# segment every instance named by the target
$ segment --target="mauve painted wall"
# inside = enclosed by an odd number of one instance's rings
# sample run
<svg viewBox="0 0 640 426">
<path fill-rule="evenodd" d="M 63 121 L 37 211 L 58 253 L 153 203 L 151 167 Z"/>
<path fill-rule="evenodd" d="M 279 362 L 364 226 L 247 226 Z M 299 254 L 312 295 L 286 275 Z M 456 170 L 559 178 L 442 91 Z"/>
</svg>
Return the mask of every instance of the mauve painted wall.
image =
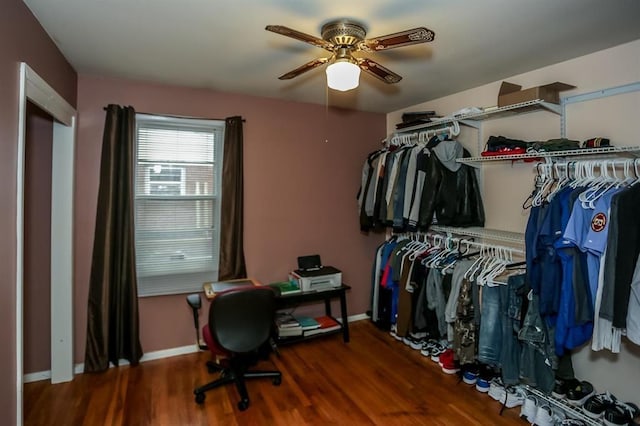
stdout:
<svg viewBox="0 0 640 426">
<path fill-rule="evenodd" d="M 50 327 L 51 231 L 51 195 L 53 120 L 49 115 L 29 101 L 27 108 L 25 155 L 25 201 L 24 264 L 23 294 L 24 300 L 24 320 L 23 335 L 24 343 L 23 370 L 25 374 L 50 370 L 51 331 Z"/>
<path fill-rule="evenodd" d="M 354 287 L 348 295 L 349 315 L 364 313 L 368 308 L 370 293 L 370 273 L 374 250 L 384 237 L 375 234 L 365 235 L 360 232 L 356 199 L 363 161 L 368 153 L 377 148 L 385 134 L 385 115 L 332 109 L 321 106 L 203 90 L 158 85 L 134 81 L 79 75 L 78 98 L 79 123 L 77 153 L 75 227 L 75 316 L 76 362 L 83 361 L 86 335 L 86 309 L 97 198 L 101 143 L 105 115 L 103 107 L 111 103 L 133 106 L 138 112 L 217 118 L 240 115 L 247 119 L 244 126 L 245 196 L 245 252 L 249 275 L 263 282 L 285 279 L 288 272 L 295 267 L 297 255 L 320 253 L 324 263 L 343 269 L 343 281 Z M 147 352 L 192 344 L 195 340 L 192 318 L 184 295 L 140 298 L 141 337 L 143 349 Z"/>
<path fill-rule="evenodd" d="M 16 169 L 18 117 L 19 73 L 19 62 L 25 61 L 72 105 L 76 105 L 77 75 L 21 0 L 0 0 L 2 12 L 0 14 L 0 182 L 0 198 L 2 205 L 0 212 L 0 234 L 4 237 L 0 242 L 0 342 L 4 342 L 0 346 L 0 424 L 14 424 L 16 416 L 15 355 L 15 322 L 16 308 L 15 304 L 16 256 Z"/>
</svg>

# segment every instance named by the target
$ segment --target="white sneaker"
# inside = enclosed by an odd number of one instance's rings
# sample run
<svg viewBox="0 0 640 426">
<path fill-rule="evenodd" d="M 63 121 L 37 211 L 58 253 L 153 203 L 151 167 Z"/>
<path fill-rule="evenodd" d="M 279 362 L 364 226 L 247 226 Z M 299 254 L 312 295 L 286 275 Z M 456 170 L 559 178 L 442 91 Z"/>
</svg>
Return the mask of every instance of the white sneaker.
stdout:
<svg viewBox="0 0 640 426">
<path fill-rule="evenodd" d="M 511 408 L 523 405 L 526 397 L 524 391 L 520 387 L 516 386 L 515 387 L 509 386 L 511 387 L 506 388 L 503 396 L 498 400 L 507 408 Z"/>
<path fill-rule="evenodd" d="M 535 418 L 533 424 L 540 426 L 554 426 L 554 421 L 551 409 L 548 405 L 540 405 L 537 410 Z"/>
<path fill-rule="evenodd" d="M 563 421 L 566 420 L 566 416 L 563 411 L 555 407 L 552 410 L 553 425 L 558 425 L 562 424 Z"/>
<path fill-rule="evenodd" d="M 392 324 L 391 326 L 390 335 L 396 339 L 397 340 L 402 341 L 403 337 L 398 335 L 397 332 L 397 326 L 396 324 Z"/>
<path fill-rule="evenodd" d="M 525 399 L 522 406 L 520 416 L 525 419 L 530 423 L 533 423 L 535 420 L 537 412 L 537 408 L 538 402 L 536 398 L 532 395 L 528 395 Z"/>
<path fill-rule="evenodd" d="M 499 377 L 494 377 L 490 382 L 489 390 L 488 392 L 489 396 L 495 400 L 499 401 L 505 398 L 506 390 L 505 392 L 505 387 L 501 378 Z"/>
</svg>

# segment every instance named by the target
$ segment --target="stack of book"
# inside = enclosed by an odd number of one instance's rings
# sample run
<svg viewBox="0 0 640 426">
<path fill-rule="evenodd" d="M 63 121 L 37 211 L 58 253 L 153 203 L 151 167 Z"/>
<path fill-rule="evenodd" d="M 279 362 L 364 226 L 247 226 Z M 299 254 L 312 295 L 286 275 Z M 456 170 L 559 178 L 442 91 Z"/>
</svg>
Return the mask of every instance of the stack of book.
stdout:
<svg viewBox="0 0 640 426">
<path fill-rule="evenodd" d="M 296 318 L 293 317 L 290 313 L 282 312 L 277 312 L 275 321 L 279 337 L 284 337 L 301 336 L 303 333 L 302 327 Z"/>
<path fill-rule="evenodd" d="M 292 314 L 284 312 L 278 312 L 276 315 L 276 324 L 279 338 L 302 336 L 310 336 L 325 333 L 336 330 L 341 329 L 341 324 L 333 318 L 329 316 L 323 316 L 315 318 L 307 316 L 293 316 Z"/>
<path fill-rule="evenodd" d="M 303 335 L 308 336 L 325 333 L 336 330 L 341 329 L 341 324 L 333 318 L 329 316 L 320 316 L 312 319 L 319 325 L 312 329 L 303 330 Z"/>
<path fill-rule="evenodd" d="M 281 295 L 286 295 L 300 293 L 301 291 L 300 287 L 294 282 L 290 281 L 284 281 L 280 282 L 276 282 L 268 284 L 271 287 L 279 291 Z"/>
</svg>

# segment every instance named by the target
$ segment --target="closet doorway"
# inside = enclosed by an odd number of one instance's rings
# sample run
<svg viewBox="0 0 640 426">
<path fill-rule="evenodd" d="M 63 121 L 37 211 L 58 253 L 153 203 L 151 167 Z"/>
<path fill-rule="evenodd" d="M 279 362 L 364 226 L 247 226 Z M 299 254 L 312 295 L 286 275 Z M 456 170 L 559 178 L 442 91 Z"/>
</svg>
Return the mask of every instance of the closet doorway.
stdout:
<svg viewBox="0 0 640 426">
<path fill-rule="evenodd" d="M 17 156 L 16 258 L 16 381 L 17 396 L 16 401 L 17 424 L 21 426 L 23 418 L 24 306 L 24 290 L 25 162 L 25 140 L 27 109 L 28 101 L 34 104 L 53 118 L 53 130 L 51 164 L 51 225 L 50 274 L 51 314 L 50 318 L 51 340 L 51 383 L 67 382 L 73 379 L 73 203 L 76 111 L 54 89 L 25 63 L 20 63 L 20 84 Z"/>
</svg>

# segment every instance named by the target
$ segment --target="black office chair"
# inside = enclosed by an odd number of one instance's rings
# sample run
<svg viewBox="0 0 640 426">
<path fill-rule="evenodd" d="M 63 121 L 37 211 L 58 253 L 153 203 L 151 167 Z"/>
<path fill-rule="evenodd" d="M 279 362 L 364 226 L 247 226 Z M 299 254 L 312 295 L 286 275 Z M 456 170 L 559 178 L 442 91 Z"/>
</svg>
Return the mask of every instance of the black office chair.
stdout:
<svg viewBox="0 0 640 426">
<path fill-rule="evenodd" d="M 281 371 L 250 371 L 249 366 L 256 362 L 258 349 L 268 346 L 274 322 L 275 310 L 275 294 L 271 288 L 265 287 L 245 287 L 237 289 L 227 290 L 216 295 L 212 301 L 209 310 L 209 323 L 203 329 L 203 336 L 209 349 L 216 358 L 223 358 L 220 362 L 221 371 L 218 379 L 194 390 L 195 400 L 199 405 L 205 402 L 205 392 L 223 385 L 234 382 L 240 395 L 240 400 L 237 405 L 241 411 L 247 410 L 250 402 L 244 379 L 270 377 L 275 385 L 281 385 Z"/>
</svg>

